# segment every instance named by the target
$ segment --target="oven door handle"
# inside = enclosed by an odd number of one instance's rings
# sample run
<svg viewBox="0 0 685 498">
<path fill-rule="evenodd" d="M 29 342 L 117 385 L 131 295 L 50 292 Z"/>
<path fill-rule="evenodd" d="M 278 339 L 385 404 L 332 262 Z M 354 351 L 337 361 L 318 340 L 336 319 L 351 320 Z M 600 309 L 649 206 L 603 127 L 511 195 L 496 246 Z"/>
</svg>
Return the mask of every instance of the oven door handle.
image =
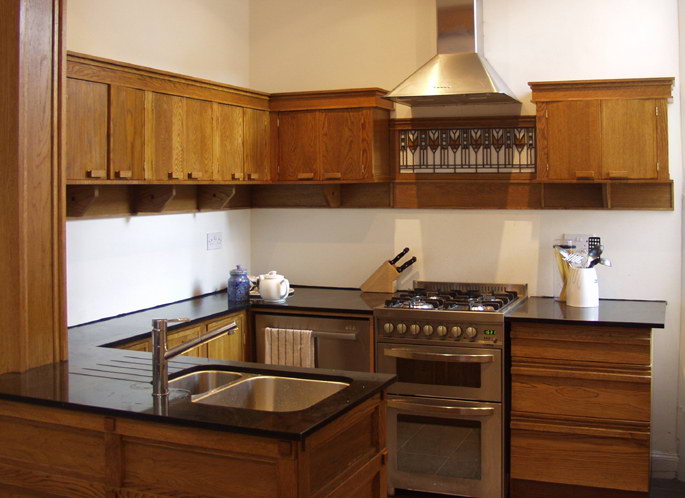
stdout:
<svg viewBox="0 0 685 498">
<path fill-rule="evenodd" d="M 491 354 L 472 354 L 450 353 L 440 353 L 422 352 L 410 349 L 402 348 L 393 348 L 384 350 L 383 354 L 386 356 L 407 359 L 434 361 L 468 363 L 489 363 L 494 361 L 495 356 Z"/>
<path fill-rule="evenodd" d="M 465 407 L 455 406 L 433 405 L 428 404 L 414 403 L 402 400 L 388 399 L 387 404 L 388 408 L 393 408 L 420 413 L 425 413 L 446 414 L 462 416 L 474 416 L 479 417 L 490 416 L 495 413 L 495 409 L 491 407 Z"/>
</svg>

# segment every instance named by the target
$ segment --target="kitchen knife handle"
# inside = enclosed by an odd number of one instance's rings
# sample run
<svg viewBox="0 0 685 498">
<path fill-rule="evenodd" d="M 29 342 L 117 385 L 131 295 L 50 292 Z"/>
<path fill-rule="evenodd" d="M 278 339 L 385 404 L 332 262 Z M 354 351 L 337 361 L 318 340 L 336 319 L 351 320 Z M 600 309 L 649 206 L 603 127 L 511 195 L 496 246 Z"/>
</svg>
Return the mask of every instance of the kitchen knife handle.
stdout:
<svg viewBox="0 0 685 498">
<path fill-rule="evenodd" d="M 401 273 L 414 263 L 415 263 L 417 259 L 416 257 L 412 257 L 411 259 L 406 262 L 401 266 L 398 268 L 397 269 L 398 273 Z"/>
<path fill-rule="evenodd" d="M 400 253 L 391 260 L 388 262 L 392 265 L 396 264 L 408 251 L 409 253 L 409 248 L 407 247 L 405 247 Z"/>
</svg>

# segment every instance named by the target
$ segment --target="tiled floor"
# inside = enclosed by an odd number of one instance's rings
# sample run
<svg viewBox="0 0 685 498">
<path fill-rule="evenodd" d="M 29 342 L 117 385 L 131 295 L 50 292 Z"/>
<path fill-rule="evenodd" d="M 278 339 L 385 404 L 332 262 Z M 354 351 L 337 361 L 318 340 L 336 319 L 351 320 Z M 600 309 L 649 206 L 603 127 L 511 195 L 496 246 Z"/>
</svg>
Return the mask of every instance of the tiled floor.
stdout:
<svg viewBox="0 0 685 498">
<path fill-rule="evenodd" d="M 653 479 L 651 483 L 651 489 L 650 498 L 685 498 L 685 482 L 677 480 Z M 445 498 L 444 495 L 440 495 L 428 493 L 420 493 L 398 490 L 396 497 L 401 498 Z"/>
</svg>

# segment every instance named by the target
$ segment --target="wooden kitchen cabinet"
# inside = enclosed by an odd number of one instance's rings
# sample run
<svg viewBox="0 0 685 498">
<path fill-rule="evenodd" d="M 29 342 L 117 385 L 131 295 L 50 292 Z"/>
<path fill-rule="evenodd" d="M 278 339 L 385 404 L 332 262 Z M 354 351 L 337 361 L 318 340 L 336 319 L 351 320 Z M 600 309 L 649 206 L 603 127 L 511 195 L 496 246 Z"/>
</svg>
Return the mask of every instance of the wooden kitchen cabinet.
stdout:
<svg viewBox="0 0 685 498">
<path fill-rule="evenodd" d="M 272 110 L 278 110 L 277 125 L 277 168 L 279 181 L 359 181 L 388 180 L 390 175 L 388 152 L 389 142 L 388 117 L 392 104 L 381 97 L 386 92 L 376 89 L 329 92 L 312 92 L 277 94 L 271 96 Z"/>
<path fill-rule="evenodd" d="M 169 331 L 167 339 L 167 348 L 169 350 L 190 340 L 197 338 L 205 332 L 205 327 L 202 325 L 195 326 L 176 331 Z M 184 353 L 183 356 L 192 356 L 206 358 L 207 356 L 207 344 L 203 344 Z"/>
<path fill-rule="evenodd" d="M 217 359 L 229 361 L 245 361 L 245 345 L 246 339 L 245 322 L 245 312 L 234 314 L 220 320 L 209 322 L 206 326 L 207 333 L 229 324 L 235 320 L 238 327 L 232 335 L 225 335 L 220 338 L 210 342 L 207 345 L 207 357 L 213 359 Z"/>
<path fill-rule="evenodd" d="M 145 178 L 145 112 L 146 100 L 145 91 L 116 85 L 110 85 L 110 159 L 108 171 L 108 179 L 122 179 L 141 180 Z"/>
<path fill-rule="evenodd" d="M 646 328 L 513 322 L 511 328 L 511 498 L 535 496 L 531 490 L 551 496 L 563 492 L 588 492 L 588 488 L 596 488 L 594 493 L 632 492 L 631 496 L 648 496 L 650 455 L 651 369 L 651 330 Z"/>
<path fill-rule="evenodd" d="M 244 179 L 248 181 L 258 181 L 263 182 L 271 180 L 271 146 L 270 115 L 268 111 L 249 108 L 243 108 L 244 124 L 243 128 L 244 164 Z"/>
<path fill-rule="evenodd" d="M 67 78 L 67 104 L 66 135 L 67 139 L 66 158 L 66 171 L 67 179 L 106 179 L 108 163 L 108 86 L 100 83 L 69 78 Z"/>
<path fill-rule="evenodd" d="M 533 100 L 537 107 L 536 119 L 538 152 L 537 157 L 537 179 L 568 181 L 585 180 L 668 180 L 667 116 L 666 102 L 671 96 L 672 78 L 652 78 L 648 79 L 542 82 L 530 82 Z"/>
</svg>

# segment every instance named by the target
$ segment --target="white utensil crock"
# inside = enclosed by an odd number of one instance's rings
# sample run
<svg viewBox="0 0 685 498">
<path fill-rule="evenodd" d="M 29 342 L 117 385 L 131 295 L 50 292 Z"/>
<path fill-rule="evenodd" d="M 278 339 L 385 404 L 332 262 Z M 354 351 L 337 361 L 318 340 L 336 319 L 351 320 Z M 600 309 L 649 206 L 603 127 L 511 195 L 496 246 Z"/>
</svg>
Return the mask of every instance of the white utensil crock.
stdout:
<svg viewBox="0 0 685 498">
<path fill-rule="evenodd" d="M 570 268 L 568 275 L 566 305 L 576 307 L 597 307 L 599 303 L 598 276 L 595 268 Z"/>
</svg>

